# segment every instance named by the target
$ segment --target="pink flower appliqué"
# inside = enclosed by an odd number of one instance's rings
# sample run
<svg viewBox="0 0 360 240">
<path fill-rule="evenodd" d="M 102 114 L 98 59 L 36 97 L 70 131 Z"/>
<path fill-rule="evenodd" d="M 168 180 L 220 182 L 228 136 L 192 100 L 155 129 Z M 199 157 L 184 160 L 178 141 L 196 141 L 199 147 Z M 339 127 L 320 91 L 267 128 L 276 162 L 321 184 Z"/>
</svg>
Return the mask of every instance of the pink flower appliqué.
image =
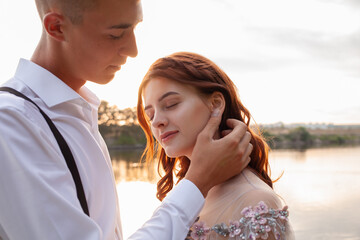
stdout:
<svg viewBox="0 0 360 240">
<path fill-rule="evenodd" d="M 287 211 L 288 207 L 289 206 L 284 206 L 282 210 L 279 211 L 279 218 L 283 220 L 288 221 L 289 212 Z"/>
<path fill-rule="evenodd" d="M 253 207 L 245 207 L 241 212 L 241 214 L 245 216 L 246 217 L 252 217 L 254 216 L 254 212 L 252 208 Z"/>
<path fill-rule="evenodd" d="M 241 233 L 240 222 L 238 221 L 230 221 L 229 224 L 229 236 L 233 238 L 233 237 L 237 236 Z"/>
<path fill-rule="evenodd" d="M 261 225 L 259 233 L 260 234 L 260 238 L 263 239 L 268 239 L 269 235 L 268 234 L 269 231 L 270 233 L 271 229 L 269 225 Z"/>
<path fill-rule="evenodd" d="M 206 226 L 204 222 L 198 222 L 193 225 L 193 231 L 191 233 L 191 237 L 195 240 L 206 240 L 207 236 L 210 232 L 210 228 Z"/>
<path fill-rule="evenodd" d="M 195 223 L 189 232 L 188 236 L 193 240 L 207 240 L 213 232 L 223 238 L 230 237 L 227 239 L 236 239 L 259 240 L 265 240 L 269 238 L 269 234 L 271 231 L 277 240 L 284 240 L 286 232 L 286 221 L 288 221 L 289 213 L 287 205 L 280 209 L 276 209 L 270 208 L 261 200 L 255 207 L 250 206 L 246 207 L 240 213 L 244 216 L 237 220 L 233 220 L 229 221 L 229 225 L 222 223 L 215 224 L 212 228 L 207 227 L 204 222 Z"/>
<path fill-rule="evenodd" d="M 255 208 L 255 211 L 260 214 L 264 214 L 268 213 L 268 208 L 266 204 L 262 201 L 261 200 Z"/>
<path fill-rule="evenodd" d="M 256 215 L 252 218 L 252 222 L 255 224 L 260 224 L 262 225 L 267 223 L 267 221 L 266 217 L 258 214 L 254 214 Z"/>
</svg>

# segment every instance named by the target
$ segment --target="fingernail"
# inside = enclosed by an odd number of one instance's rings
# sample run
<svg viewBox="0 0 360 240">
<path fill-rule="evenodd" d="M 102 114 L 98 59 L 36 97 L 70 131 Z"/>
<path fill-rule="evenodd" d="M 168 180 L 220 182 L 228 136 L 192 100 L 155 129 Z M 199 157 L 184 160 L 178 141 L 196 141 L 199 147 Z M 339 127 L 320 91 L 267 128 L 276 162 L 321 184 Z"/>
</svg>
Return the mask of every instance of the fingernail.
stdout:
<svg viewBox="0 0 360 240">
<path fill-rule="evenodd" d="M 217 117 L 218 116 L 220 112 L 219 109 L 214 109 L 216 110 L 212 111 L 211 116 L 213 117 Z"/>
</svg>

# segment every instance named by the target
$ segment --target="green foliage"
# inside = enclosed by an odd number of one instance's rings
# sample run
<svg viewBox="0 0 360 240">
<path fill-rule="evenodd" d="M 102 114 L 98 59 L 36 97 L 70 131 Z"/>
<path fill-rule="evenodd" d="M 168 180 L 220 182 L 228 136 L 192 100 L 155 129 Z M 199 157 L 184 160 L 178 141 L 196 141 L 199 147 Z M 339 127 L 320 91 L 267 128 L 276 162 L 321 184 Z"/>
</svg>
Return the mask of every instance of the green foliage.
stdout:
<svg viewBox="0 0 360 240">
<path fill-rule="evenodd" d="M 99 131 L 107 143 L 109 147 L 124 145 L 129 146 L 146 145 L 146 139 L 145 135 L 140 127 L 137 122 L 136 109 L 134 108 L 129 108 L 120 110 L 115 106 L 110 106 L 108 102 L 102 101 L 99 107 L 98 113 Z"/>
<path fill-rule="evenodd" d="M 139 125 L 124 125 L 119 127 L 119 133 L 117 137 L 116 138 L 115 144 L 124 145 L 145 145 L 146 143 L 146 138 L 144 133 Z"/>
<path fill-rule="evenodd" d="M 282 129 L 278 128 L 274 130 L 270 128 L 262 131 L 265 139 L 271 148 L 277 149 L 278 148 L 282 148 L 303 149 L 311 147 L 333 146 L 344 145 L 355 145 L 360 144 L 360 135 L 357 133 L 350 133 L 346 131 L 341 132 L 340 130 L 338 134 L 331 133 L 327 133 L 326 130 L 308 129 L 304 127 L 298 127 L 293 129 Z"/>
<path fill-rule="evenodd" d="M 100 132 L 110 148 L 118 148 L 124 146 L 144 147 L 146 143 L 146 137 L 138 123 L 136 113 L 136 108 L 129 108 L 120 110 L 115 106 L 110 106 L 108 102 L 102 101 L 99 107 L 98 115 L 99 127 Z M 348 144 L 360 144 L 360 135 L 358 134 L 347 135 L 335 134 L 316 134 L 317 132 L 307 130 L 305 127 L 299 127 L 292 129 L 282 126 L 276 130 L 263 128 L 261 129 L 254 129 L 255 132 L 260 132 L 271 148 L 302 148 L 300 149 L 316 146 L 339 145 Z"/>
<path fill-rule="evenodd" d="M 349 142 L 354 142 L 357 140 L 356 136 L 336 135 L 332 134 L 330 135 L 323 135 L 318 137 L 319 140 L 324 143 L 328 145 L 341 145 L 345 144 Z"/>
<path fill-rule="evenodd" d="M 271 133 L 270 131 L 263 129 L 262 130 L 262 136 L 269 146 L 270 148 L 274 148 L 276 147 L 276 143 L 280 141 L 280 140 L 279 136 L 276 135 Z"/>
<path fill-rule="evenodd" d="M 116 105 L 110 106 L 108 102 L 102 100 L 98 110 L 98 121 L 99 125 L 104 125 L 108 126 L 115 125 L 128 125 L 137 124 L 136 108 L 128 108 L 121 110 L 118 109 Z"/>
<path fill-rule="evenodd" d="M 303 146 L 307 146 L 311 145 L 312 141 L 312 137 L 308 131 L 303 127 L 297 127 L 289 132 L 289 133 L 285 135 L 286 140 L 287 139 L 294 144 Z"/>
</svg>

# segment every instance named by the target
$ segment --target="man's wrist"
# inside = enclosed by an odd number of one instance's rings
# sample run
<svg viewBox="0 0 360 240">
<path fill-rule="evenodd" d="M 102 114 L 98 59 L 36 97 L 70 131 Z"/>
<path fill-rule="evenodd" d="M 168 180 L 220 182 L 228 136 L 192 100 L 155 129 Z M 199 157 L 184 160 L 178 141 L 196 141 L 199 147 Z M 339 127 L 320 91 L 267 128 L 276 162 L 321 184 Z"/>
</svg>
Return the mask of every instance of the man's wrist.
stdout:
<svg viewBox="0 0 360 240">
<path fill-rule="evenodd" d="M 186 179 L 192 182 L 199 190 L 202 194 L 205 199 L 208 193 L 211 188 L 205 181 L 204 182 L 202 177 L 202 179 L 196 176 L 194 176 L 190 173 L 191 174 L 186 174 L 185 179 Z"/>
</svg>

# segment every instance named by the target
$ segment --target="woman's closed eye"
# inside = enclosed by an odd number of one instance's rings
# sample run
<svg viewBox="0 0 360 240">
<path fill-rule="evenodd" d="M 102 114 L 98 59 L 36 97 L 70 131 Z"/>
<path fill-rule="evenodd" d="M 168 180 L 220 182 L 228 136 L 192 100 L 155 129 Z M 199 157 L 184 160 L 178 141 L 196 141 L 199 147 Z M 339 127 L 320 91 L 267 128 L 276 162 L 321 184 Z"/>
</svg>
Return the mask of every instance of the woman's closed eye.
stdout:
<svg viewBox="0 0 360 240">
<path fill-rule="evenodd" d="M 158 109 L 160 110 L 158 111 L 171 110 L 176 107 L 176 106 L 180 104 L 180 102 L 170 102 L 162 106 L 162 110 Z M 155 114 L 154 110 L 149 109 L 149 110 L 146 111 L 146 115 L 149 121 L 152 122 Z"/>
<path fill-rule="evenodd" d="M 180 103 L 178 102 L 174 103 L 172 103 L 165 106 L 166 109 L 170 109 L 178 105 Z"/>
</svg>

